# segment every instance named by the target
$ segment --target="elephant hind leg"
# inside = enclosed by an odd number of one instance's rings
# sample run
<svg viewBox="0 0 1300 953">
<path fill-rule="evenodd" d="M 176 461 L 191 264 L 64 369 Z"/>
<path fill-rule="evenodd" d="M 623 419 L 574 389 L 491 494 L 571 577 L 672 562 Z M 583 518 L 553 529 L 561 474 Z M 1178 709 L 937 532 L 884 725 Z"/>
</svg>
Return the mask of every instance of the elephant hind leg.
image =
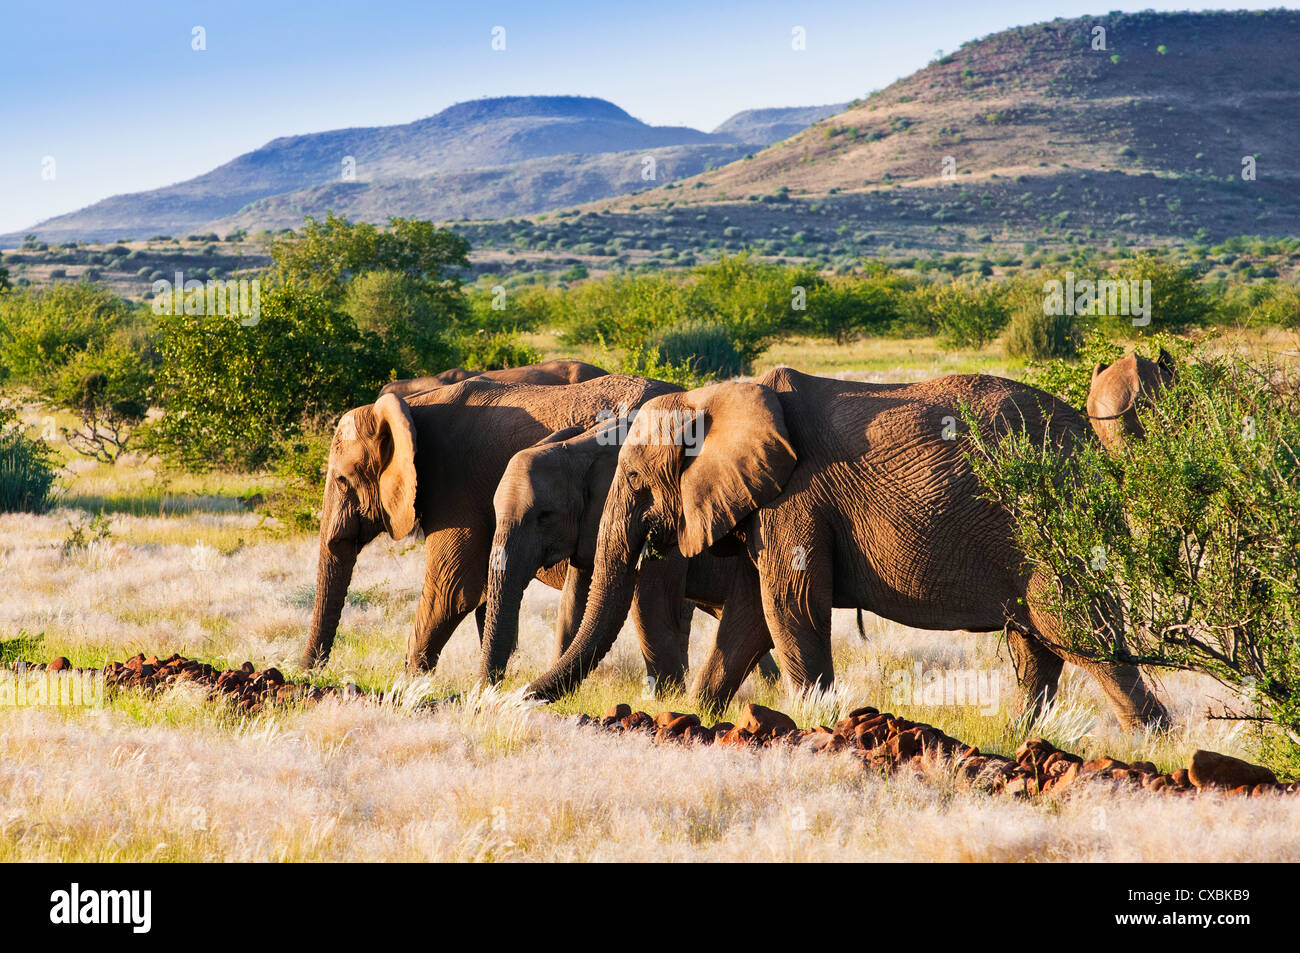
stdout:
<svg viewBox="0 0 1300 953">
<path fill-rule="evenodd" d="M 1088 672 L 1097 681 L 1118 721 L 1127 730 L 1148 726 L 1170 725 L 1168 711 L 1147 685 L 1137 665 L 1088 659 L 1063 648 L 1056 650 L 1064 659 Z M 1046 641 L 1058 646 L 1066 643 L 1062 624 L 1055 614 L 1043 606 L 1043 600 L 1035 595 L 1044 591 L 1046 584 L 1037 574 L 1030 582 L 1026 596 L 1029 619 L 1033 629 L 1043 635 Z M 1122 608 L 1111 600 L 1094 610 L 1096 614 L 1093 624 L 1117 632 L 1123 632 Z"/>
</svg>

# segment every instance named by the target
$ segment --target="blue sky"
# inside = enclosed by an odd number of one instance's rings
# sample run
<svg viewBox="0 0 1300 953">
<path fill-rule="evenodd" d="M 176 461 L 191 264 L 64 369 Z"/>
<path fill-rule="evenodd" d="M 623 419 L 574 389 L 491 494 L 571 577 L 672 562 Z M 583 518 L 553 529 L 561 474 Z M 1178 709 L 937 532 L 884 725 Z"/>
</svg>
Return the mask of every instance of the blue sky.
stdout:
<svg viewBox="0 0 1300 953">
<path fill-rule="evenodd" d="M 349 126 L 400 123 L 427 116 L 459 100 L 509 94 L 579 94 L 606 97 L 644 121 L 710 129 L 740 109 L 848 101 L 920 68 L 939 50 L 1015 25 L 1100 12 L 1116 3 L 1030 2 L 765 2 L 761 0 L 618 2 L 443 3 L 394 0 L 318 0 L 314 2 L 134 0 L 4 0 L 0 21 L 0 232 L 15 230 L 114 194 L 158 187 L 202 173 L 277 136 Z M 806 50 L 791 50 L 794 26 L 806 28 Z M 506 50 L 491 50 L 494 26 L 505 27 Z M 206 50 L 192 50 L 193 27 L 206 31 Z M 1132 8 L 1187 9 L 1188 3 L 1143 3 Z M 55 158 L 53 181 L 41 178 L 44 157 Z"/>
</svg>

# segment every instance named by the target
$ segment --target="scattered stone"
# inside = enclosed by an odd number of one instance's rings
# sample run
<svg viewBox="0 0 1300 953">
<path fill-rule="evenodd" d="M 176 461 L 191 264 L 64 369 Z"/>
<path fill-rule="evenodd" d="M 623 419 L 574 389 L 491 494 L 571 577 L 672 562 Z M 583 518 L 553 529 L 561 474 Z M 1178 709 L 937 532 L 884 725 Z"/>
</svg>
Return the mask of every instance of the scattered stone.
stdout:
<svg viewBox="0 0 1300 953">
<path fill-rule="evenodd" d="M 740 722 L 740 727 L 754 735 L 762 737 L 779 735 L 797 730 L 795 722 L 786 714 L 750 702 L 746 706 Z"/>
<path fill-rule="evenodd" d="M 1241 787 L 1251 788 L 1261 784 L 1276 785 L 1277 779 L 1269 769 L 1218 753 L 1198 749 L 1192 756 L 1187 772 L 1189 780 L 1198 790 L 1209 787 L 1233 789 L 1236 794 Z"/>
</svg>

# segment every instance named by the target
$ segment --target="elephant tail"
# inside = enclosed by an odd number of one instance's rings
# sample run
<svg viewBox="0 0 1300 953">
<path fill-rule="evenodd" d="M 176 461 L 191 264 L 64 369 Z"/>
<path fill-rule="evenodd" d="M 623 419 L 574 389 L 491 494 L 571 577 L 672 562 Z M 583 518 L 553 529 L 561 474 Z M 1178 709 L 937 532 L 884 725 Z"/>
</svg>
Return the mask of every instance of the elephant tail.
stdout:
<svg viewBox="0 0 1300 953">
<path fill-rule="evenodd" d="M 856 608 L 856 617 L 857 631 L 859 636 L 862 641 L 868 641 L 868 637 L 864 625 L 863 612 L 861 608 Z"/>
</svg>

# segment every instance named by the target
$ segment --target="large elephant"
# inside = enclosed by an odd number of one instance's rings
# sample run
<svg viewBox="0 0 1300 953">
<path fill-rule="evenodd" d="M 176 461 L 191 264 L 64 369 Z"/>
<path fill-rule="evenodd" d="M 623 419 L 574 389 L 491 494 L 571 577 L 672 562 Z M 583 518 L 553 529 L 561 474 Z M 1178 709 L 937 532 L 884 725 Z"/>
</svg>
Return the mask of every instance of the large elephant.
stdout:
<svg viewBox="0 0 1300 953">
<path fill-rule="evenodd" d="M 1140 439 L 1146 434 L 1138 413 L 1166 386 L 1173 381 L 1174 369 L 1172 357 L 1162 348 L 1155 362 L 1135 354 L 1129 355 L 1110 364 L 1099 362 L 1094 366 L 1086 407 L 1088 417 L 1098 437 L 1108 450 L 1117 450 L 1129 438 Z"/>
<path fill-rule="evenodd" d="M 480 675 L 485 681 L 499 682 L 518 640 L 519 609 L 524 591 L 539 570 L 568 561 L 568 576 L 557 620 L 555 661 L 566 651 L 583 616 L 589 591 L 600 518 L 616 466 L 628 418 L 620 414 L 585 431 L 574 427 L 551 435 L 513 456 L 494 494 L 496 525 L 488 576 L 486 626 L 483 632 Z M 662 692 L 684 687 L 691 614 L 696 605 L 719 618 L 724 629 L 738 623 L 734 614 L 729 616 L 722 610 L 740 558 L 721 558 L 705 551 L 688 560 L 675 553 L 642 562 L 631 600 L 631 617 L 638 633 L 649 676 Z M 775 677 L 775 664 L 765 654 L 761 665 L 767 677 Z"/>
<path fill-rule="evenodd" d="M 382 388 L 380 394 L 393 393 L 404 398 L 430 389 L 446 386 L 476 377 L 508 383 L 520 383 L 540 385 L 562 385 L 578 383 L 604 376 L 608 373 L 597 366 L 580 361 L 566 360 L 553 360 L 525 366 L 487 371 L 469 371 L 462 368 L 453 368 L 431 376 L 393 381 Z"/>
<path fill-rule="evenodd" d="M 577 636 L 558 664 L 529 687 L 538 697 L 554 699 L 577 685 L 607 651 L 631 596 L 637 555 L 648 540 L 660 549 L 674 541 L 683 556 L 737 544 L 755 569 L 729 595 L 727 605 L 744 598 L 764 618 L 786 679 L 794 686 L 827 685 L 833 679 L 830 624 L 832 607 L 858 607 L 905 625 L 935 630 L 1006 631 L 1022 687 L 1031 706 L 1053 697 L 1063 663 L 1061 623 L 1045 606 L 1045 579 L 1026 570 L 1007 511 L 985 500 L 956 428 L 968 405 L 982 432 L 995 435 L 1015 427 L 1067 449 L 1091 438 L 1083 416 L 1052 396 L 1015 382 L 984 375 L 952 376 L 915 384 L 869 384 L 818 378 L 780 367 L 752 383 L 725 383 L 656 398 L 643 407 L 630 431 L 603 511 L 588 607 Z M 764 645 L 764 629 L 736 627 L 720 640 L 693 685 L 702 704 L 726 704 Z M 1095 676 L 1123 725 L 1162 720 L 1166 713 L 1134 667 L 1068 656 Z"/>
<path fill-rule="evenodd" d="M 323 664 L 328 658 L 358 552 L 383 531 L 400 540 L 420 526 L 426 536 L 426 575 L 407 652 L 408 669 L 433 669 L 443 646 L 467 613 L 479 609 L 480 630 L 490 544 L 495 527 L 492 496 L 511 456 L 546 435 L 569 426 L 589 427 L 621 406 L 636 406 L 673 388 L 670 384 L 634 376 L 608 375 L 566 387 L 510 384 L 476 378 L 414 395 L 408 401 L 392 393 L 343 415 L 333 437 L 322 506 L 317 584 L 304 666 Z M 562 587 L 567 568 L 563 564 L 538 576 L 556 588 Z"/>
</svg>

